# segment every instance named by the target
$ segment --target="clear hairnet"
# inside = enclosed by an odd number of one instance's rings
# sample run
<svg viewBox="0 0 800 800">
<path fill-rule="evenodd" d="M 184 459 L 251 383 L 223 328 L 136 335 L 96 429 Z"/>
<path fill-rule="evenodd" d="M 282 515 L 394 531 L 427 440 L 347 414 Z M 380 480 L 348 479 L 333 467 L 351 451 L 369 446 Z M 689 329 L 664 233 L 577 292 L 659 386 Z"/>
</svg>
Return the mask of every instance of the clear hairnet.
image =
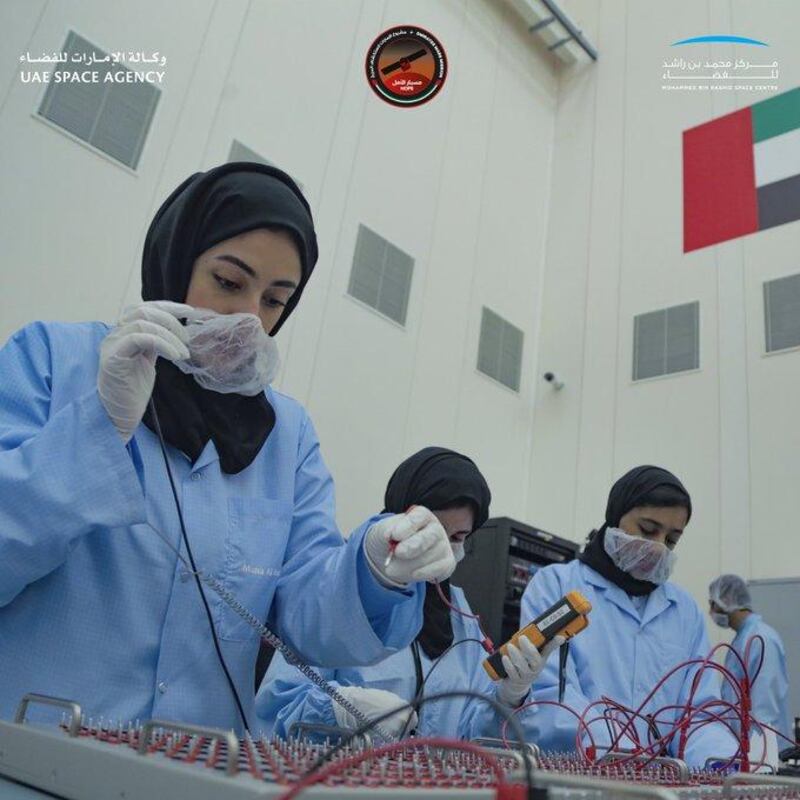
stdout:
<svg viewBox="0 0 800 800">
<path fill-rule="evenodd" d="M 715 579 L 709 586 L 709 597 L 719 608 L 728 613 L 739 610 L 752 610 L 752 603 L 749 591 L 745 582 L 740 576 L 732 574 L 724 574 Z"/>
<path fill-rule="evenodd" d="M 176 361 L 175 365 L 186 374 L 191 374 L 203 388 L 225 394 L 255 395 L 263 391 L 276 375 L 279 367 L 279 357 L 276 343 L 264 330 L 259 318 L 252 314 L 221 314 L 205 309 L 194 309 L 186 318 L 187 345 L 191 356 L 189 360 Z"/>
</svg>

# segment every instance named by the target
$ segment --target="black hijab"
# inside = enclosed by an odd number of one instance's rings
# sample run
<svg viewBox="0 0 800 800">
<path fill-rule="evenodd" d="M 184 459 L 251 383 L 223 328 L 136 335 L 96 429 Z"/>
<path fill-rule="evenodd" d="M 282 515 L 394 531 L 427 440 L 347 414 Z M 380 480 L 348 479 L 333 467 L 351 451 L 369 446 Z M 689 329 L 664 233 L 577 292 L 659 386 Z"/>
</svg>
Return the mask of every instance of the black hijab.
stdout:
<svg viewBox="0 0 800 800">
<path fill-rule="evenodd" d="M 691 516 L 692 510 L 690 495 L 677 477 L 670 472 L 659 467 L 644 465 L 631 470 L 616 481 L 609 494 L 605 517 L 605 524 L 597 531 L 593 531 L 589 541 L 579 559 L 630 595 L 637 596 L 647 595 L 657 588 L 657 584 L 637 579 L 620 569 L 606 553 L 604 543 L 606 529 L 618 527 L 622 517 L 634 508 L 647 505 L 682 505 L 688 509 L 687 523 Z M 666 490 L 672 496 L 668 502 L 658 499 L 658 490 Z"/>
<path fill-rule="evenodd" d="M 473 461 L 466 456 L 445 448 L 427 447 L 414 454 L 399 465 L 390 479 L 385 493 L 384 512 L 403 513 L 412 505 L 421 505 L 435 511 L 463 503 L 472 505 L 475 512 L 473 531 L 482 526 L 488 518 L 491 493 L 483 476 Z M 454 637 L 450 612 L 432 584 L 427 584 L 423 613 L 423 626 L 416 640 L 430 659 L 437 659 L 452 643 Z M 446 597 L 450 600 L 449 581 L 445 580 L 440 585 Z"/>
<path fill-rule="evenodd" d="M 292 236 L 298 249 L 301 265 L 301 281 L 269 335 L 276 334 L 298 303 L 318 258 L 317 244 L 310 207 L 295 183 L 287 174 L 274 167 L 248 162 L 232 162 L 189 177 L 174 190 L 158 210 L 147 231 L 142 260 L 142 300 L 165 300 L 185 302 L 195 260 L 205 251 L 222 241 L 257 228 L 285 230 Z M 153 399 L 165 439 L 195 461 L 209 440 L 213 440 L 220 457 L 221 470 L 226 473 L 239 473 L 254 460 L 275 424 L 275 414 L 264 393 L 254 396 L 218 393 L 202 388 L 195 380 L 164 359 L 158 359 Z M 149 406 L 143 422 L 152 430 L 156 430 Z"/>
</svg>

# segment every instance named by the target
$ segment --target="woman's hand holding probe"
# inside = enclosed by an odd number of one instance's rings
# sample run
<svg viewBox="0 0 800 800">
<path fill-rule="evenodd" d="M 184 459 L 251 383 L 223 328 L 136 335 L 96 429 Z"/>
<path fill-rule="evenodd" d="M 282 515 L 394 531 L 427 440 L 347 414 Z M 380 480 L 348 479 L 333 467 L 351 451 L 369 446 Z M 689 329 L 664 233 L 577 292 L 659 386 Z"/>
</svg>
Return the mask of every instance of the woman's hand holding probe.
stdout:
<svg viewBox="0 0 800 800">
<path fill-rule="evenodd" d="M 99 397 L 123 441 L 127 443 L 143 417 L 154 386 L 156 361 L 159 356 L 174 361 L 189 358 L 185 329 L 178 320 L 193 308 L 187 305 L 166 301 L 149 301 L 124 310 L 118 324 L 101 343 L 97 388 Z"/>
<path fill-rule="evenodd" d="M 406 513 L 386 518 L 371 527 L 364 540 L 364 550 L 370 569 L 379 581 L 389 587 L 401 588 L 411 582 L 438 581 L 448 578 L 455 569 L 456 564 L 451 545 L 443 527 L 432 512 L 421 506 L 415 506 Z"/>
</svg>

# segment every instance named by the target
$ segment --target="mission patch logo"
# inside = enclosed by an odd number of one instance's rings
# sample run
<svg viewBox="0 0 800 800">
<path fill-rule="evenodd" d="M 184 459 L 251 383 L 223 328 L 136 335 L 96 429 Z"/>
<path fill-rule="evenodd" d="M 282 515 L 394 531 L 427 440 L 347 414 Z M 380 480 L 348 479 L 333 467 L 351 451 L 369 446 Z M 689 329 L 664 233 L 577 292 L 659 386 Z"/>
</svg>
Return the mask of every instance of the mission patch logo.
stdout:
<svg viewBox="0 0 800 800">
<path fill-rule="evenodd" d="M 417 26 L 397 26 L 386 31 L 375 39 L 368 51 L 365 66 L 369 83 L 374 92 L 385 101 L 396 106 L 416 106 L 429 101 L 442 89 L 447 75 L 447 63 L 445 51 L 440 42 L 429 32 Z"/>
</svg>

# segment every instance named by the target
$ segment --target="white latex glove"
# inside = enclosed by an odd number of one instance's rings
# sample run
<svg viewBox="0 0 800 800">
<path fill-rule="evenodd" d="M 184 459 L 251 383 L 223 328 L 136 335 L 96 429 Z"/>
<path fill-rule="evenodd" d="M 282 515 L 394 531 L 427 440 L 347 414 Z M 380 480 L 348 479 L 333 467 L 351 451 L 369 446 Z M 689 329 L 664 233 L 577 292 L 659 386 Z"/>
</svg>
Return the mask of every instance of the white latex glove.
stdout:
<svg viewBox="0 0 800 800">
<path fill-rule="evenodd" d="M 549 643 L 545 645 L 541 654 L 527 636 L 522 636 L 518 639 L 519 647 L 512 644 L 507 644 L 507 655 L 502 656 L 502 662 L 508 676 L 502 679 L 497 689 L 497 699 L 501 702 L 512 707 L 517 707 L 528 694 L 532 684 L 544 668 L 548 656 L 565 642 L 564 637 L 556 636 Z"/>
<path fill-rule="evenodd" d="M 370 720 L 374 720 L 395 708 L 400 708 L 407 705 L 406 701 L 394 693 L 379 689 L 350 686 L 342 686 L 337 689 L 346 699 L 354 705 Z M 416 712 L 406 709 L 379 722 L 380 727 L 393 736 L 399 737 L 405 728 L 410 731 L 416 727 L 418 720 Z M 353 729 L 361 727 L 361 723 L 349 712 L 334 701 L 331 702 L 338 727 Z M 406 723 L 410 713 L 412 718 L 406 727 Z"/>
<path fill-rule="evenodd" d="M 400 514 L 383 519 L 370 528 L 364 540 L 364 549 L 369 567 L 378 580 L 385 585 L 399 588 L 416 581 L 439 581 L 447 578 L 455 571 L 456 562 L 449 539 L 442 526 L 433 513 L 423 506 L 416 506 L 404 514 Z M 387 559 L 391 550 L 390 541 L 398 543 L 387 566 Z"/>
<path fill-rule="evenodd" d="M 143 417 L 154 386 L 156 360 L 159 356 L 172 361 L 190 358 L 186 343 L 186 333 L 178 318 L 193 310 L 190 306 L 166 301 L 149 301 L 124 310 L 118 324 L 101 343 L 97 388 L 100 399 L 125 444 Z"/>
</svg>

